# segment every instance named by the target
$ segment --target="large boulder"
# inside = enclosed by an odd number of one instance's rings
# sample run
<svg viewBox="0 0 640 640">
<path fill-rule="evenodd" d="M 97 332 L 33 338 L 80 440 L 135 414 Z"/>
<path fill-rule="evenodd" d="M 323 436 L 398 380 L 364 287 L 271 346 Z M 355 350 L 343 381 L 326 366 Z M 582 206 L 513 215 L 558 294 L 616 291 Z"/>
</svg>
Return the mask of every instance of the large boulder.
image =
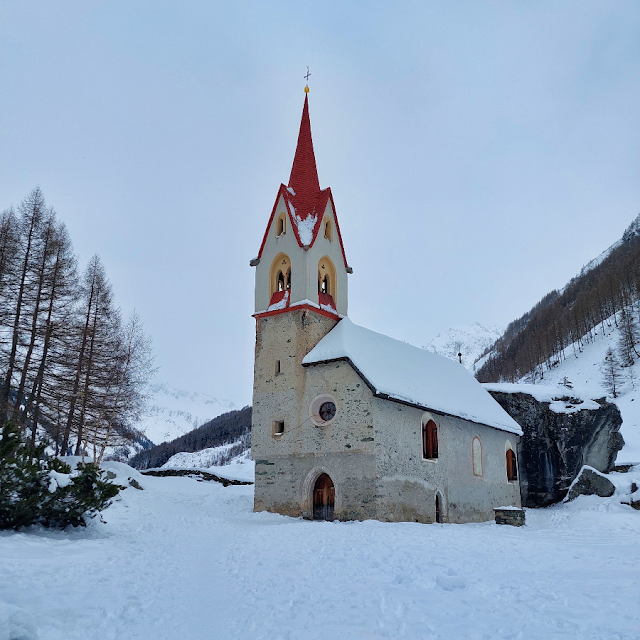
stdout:
<svg viewBox="0 0 640 640">
<path fill-rule="evenodd" d="M 603 474 L 588 466 L 583 466 L 579 474 L 569 488 L 565 501 L 569 502 L 581 495 L 596 495 L 602 497 L 611 497 L 615 492 L 615 485 Z"/>
<path fill-rule="evenodd" d="M 561 501 L 566 495 L 569 487 L 585 464 L 605 474 L 613 469 L 617 453 L 625 443 L 619 431 L 623 419 L 616 405 L 607 402 L 604 398 L 583 403 L 593 408 L 580 410 L 580 401 L 570 397 L 561 398 L 553 402 L 555 411 L 550 409 L 551 402 L 539 401 L 530 394 L 521 392 L 506 392 L 493 390 L 487 385 L 489 391 L 499 404 L 520 424 L 524 433 L 518 449 L 519 471 L 523 507 L 544 507 Z M 566 412 L 558 412 L 558 402 L 564 402 L 570 409 Z"/>
</svg>

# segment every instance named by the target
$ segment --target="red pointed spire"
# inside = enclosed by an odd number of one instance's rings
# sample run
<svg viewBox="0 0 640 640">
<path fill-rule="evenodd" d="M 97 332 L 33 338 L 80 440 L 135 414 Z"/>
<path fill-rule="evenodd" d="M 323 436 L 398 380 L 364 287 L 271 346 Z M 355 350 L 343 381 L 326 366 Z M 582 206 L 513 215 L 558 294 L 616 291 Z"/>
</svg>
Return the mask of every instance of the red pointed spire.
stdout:
<svg viewBox="0 0 640 640">
<path fill-rule="evenodd" d="M 297 194 L 304 198 L 316 195 L 320 190 L 312 139 L 309 115 L 308 102 L 308 93 L 305 99 L 297 145 L 288 186 Z"/>
</svg>

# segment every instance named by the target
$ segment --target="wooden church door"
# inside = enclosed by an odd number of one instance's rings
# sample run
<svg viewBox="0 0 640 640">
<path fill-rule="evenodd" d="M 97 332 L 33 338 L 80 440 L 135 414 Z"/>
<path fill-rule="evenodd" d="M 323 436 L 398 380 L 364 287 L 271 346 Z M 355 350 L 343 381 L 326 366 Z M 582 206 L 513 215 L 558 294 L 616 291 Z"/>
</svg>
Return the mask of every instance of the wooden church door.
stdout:
<svg viewBox="0 0 640 640">
<path fill-rule="evenodd" d="M 331 479 L 327 474 L 323 473 L 317 479 L 314 487 L 313 496 L 313 517 L 317 520 L 333 520 L 334 516 L 334 512 L 335 490 L 334 485 Z"/>
</svg>

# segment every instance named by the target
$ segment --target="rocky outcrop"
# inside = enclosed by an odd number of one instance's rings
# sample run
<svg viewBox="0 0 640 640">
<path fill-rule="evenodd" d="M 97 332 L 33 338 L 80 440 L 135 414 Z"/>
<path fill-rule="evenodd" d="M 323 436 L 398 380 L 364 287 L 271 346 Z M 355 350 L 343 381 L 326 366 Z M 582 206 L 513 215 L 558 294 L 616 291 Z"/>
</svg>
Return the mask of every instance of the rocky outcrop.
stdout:
<svg viewBox="0 0 640 640">
<path fill-rule="evenodd" d="M 585 409 L 564 413 L 556 413 L 549 408 L 551 402 L 540 402 L 527 393 L 510 393 L 488 390 L 498 403 L 520 424 L 524 433 L 518 450 L 519 472 L 523 507 L 542 507 L 559 502 L 566 496 L 569 487 L 585 464 L 603 473 L 613 470 L 617 452 L 625 445 L 619 430 L 623 420 L 616 405 L 606 402 L 604 398 L 595 401 L 599 408 L 590 410 Z M 572 399 L 567 397 L 565 402 L 570 403 Z"/>
<path fill-rule="evenodd" d="M 615 485 L 603 474 L 588 466 L 584 466 L 575 480 L 570 487 L 566 497 L 566 502 L 570 502 L 580 495 L 596 495 L 600 497 L 611 497 L 615 492 Z"/>
</svg>

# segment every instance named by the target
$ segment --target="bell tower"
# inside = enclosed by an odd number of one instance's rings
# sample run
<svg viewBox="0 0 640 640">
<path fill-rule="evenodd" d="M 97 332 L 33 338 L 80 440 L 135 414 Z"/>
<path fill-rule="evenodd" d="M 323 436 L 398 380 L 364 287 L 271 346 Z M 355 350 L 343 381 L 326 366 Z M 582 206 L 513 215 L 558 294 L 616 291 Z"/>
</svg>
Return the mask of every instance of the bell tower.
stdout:
<svg viewBox="0 0 640 640">
<path fill-rule="evenodd" d="M 347 274 L 352 272 L 347 263 L 332 195 L 330 188 L 320 189 L 311 132 L 308 98 L 307 86 L 296 150 L 288 185 L 281 184 L 271 214 L 258 255 L 250 264 L 256 268 L 255 281 L 255 315 L 300 306 L 319 309 L 341 316 L 347 316 L 348 299 Z"/>
<path fill-rule="evenodd" d="M 308 371 L 302 364 L 303 357 L 347 314 L 347 277 L 352 271 L 347 264 L 334 203 L 330 188 L 320 189 L 311 134 L 308 98 L 306 94 L 295 155 L 288 183 L 280 185 L 258 256 L 250 262 L 255 269 L 255 303 L 256 333 L 252 425 L 252 452 L 256 461 L 255 510 L 274 510 L 300 516 L 296 500 L 288 501 L 289 507 L 277 504 L 274 495 L 300 479 L 288 469 L 289 460 L 308 445 L 301 444 L 309 437 L 309 394 L 316 392 L 308 388 Z M 273 472 L 276 467 L 278 481 L 274 487 Z"/>
</svg>

